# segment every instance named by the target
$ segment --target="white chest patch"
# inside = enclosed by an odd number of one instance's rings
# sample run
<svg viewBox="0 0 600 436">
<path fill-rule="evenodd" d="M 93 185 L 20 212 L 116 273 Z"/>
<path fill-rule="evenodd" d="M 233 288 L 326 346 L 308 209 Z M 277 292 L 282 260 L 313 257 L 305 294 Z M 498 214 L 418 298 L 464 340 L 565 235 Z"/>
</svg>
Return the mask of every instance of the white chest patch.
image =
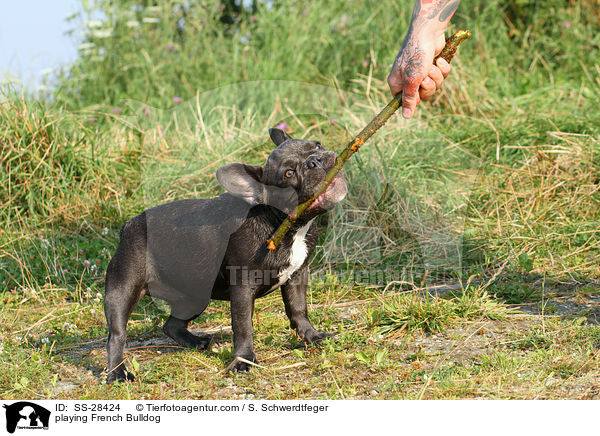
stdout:
<svg viewBox="0 0 600 436">
<path fill-rule="evenodd" d="M 290 278 L 305 262 L 308 252 L 308 248 L 306 244 L 306 235 L 315 218 L 314 218 L 298 230 L 294 236 L 290 252 L 289 262 L 288 266 L 280 270 L 278 277 L 279 277 L 279 281 L 271 290 L 287 282 Z"/>
</svg>

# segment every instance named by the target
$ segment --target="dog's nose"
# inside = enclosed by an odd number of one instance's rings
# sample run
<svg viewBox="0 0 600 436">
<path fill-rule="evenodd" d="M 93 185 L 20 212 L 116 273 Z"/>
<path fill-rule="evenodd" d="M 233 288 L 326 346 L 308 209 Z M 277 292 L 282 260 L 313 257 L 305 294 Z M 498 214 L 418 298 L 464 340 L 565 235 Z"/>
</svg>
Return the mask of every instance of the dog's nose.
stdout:
<svg viewBox="0 0 600 436">
<path fill-rule="evenodd" d="M 307 167 L 310 169 L 313 169 L 322 166 L 321 163 L 321 158 L 315 155 L 311 156 L 310 156 L 306 162 Z"/>
</svg>

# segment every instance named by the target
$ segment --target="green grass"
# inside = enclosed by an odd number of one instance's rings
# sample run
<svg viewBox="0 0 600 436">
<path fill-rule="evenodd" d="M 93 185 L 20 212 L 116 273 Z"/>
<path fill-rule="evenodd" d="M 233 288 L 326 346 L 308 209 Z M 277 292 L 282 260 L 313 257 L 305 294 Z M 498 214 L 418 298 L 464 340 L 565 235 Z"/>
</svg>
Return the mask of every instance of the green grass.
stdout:
<svg viewBox="0 0 600 436">
<path fill-rule="evenodd" d="M 352 186 L 345 202 L 320 221 L 324 230 L 312 263 L 313 279 L 309 294 L 311 318 L 318 327 L 338 334 L 320 347 L 304 347 L 290 331 L 278 294 L 258 302 L 255 345 L 261 366 L 249 374 L 232 376 L 221 373 L 233 356 L 227 304 L 214 302 L 193 326 L 224 332 L 206 354 L 179 349 L 161 335 L 164 307 L 144 299 L 130 320 L 129 365 L 139 378 L 135 384 L 108 387 L 104 383 L 106 333 L 102 305 L 104 272 L 117 243 L 119 227 L 131 216 L 152 205 L 176 199 L 210 196 L 222 192 L 213 175 L 220 164 L 236 161 L 263 162 L 271 149 L 266 129 L 286 121 L 293 136 L 316 138 L 337 152 L 390 98 L 384 80 L 405 32 L 412 3 L 391 1 L 282 2 L 235 16 L 232 24 L 223 24 L 217 1 L 186 6 L 184 28 L 176 27 L 183 15 L 178 2 L 163 1 L 158 7 L 134 8 L 135 1 L 95 4 L 108 19 L 99 25 L 89 20 L 99 12 L 90 10 L 74 18 L 73 25 L 87 35 L 79 56 L 51 95 L 37 99 L 4 90 L 0 103 L 0 366 L 0 395 L 9 398 L 597 398 L 600 303 L 600 134 L 600 64 L 598 0 L 558 3 L 544 0 L 462 2 L 451 27 L 471 29 L 474 37 L 462 46 L 449 79 L 435 100 L 421 105 L 414 120 L 393 119 L 348 163 L 345 173 Z M 451 288 L 442 299 L 428 293 Z"/>
<path fill-rule="evenodd" d="M 273 295 L 258 301 L 255 322 L 255 343 L 260 365 L 247 374 L 228 375 L 222 372 L 233 357 L 227 304 L 213 304 L 192 327 L 217 331 L 212 348 L 206 352 L 181 349 L 159 333 L 160 318 L 165 318 L 150 299 L 142 301 L 130 323 L 128 365 L 137 377 L 136 383 L 111 386 L 104 385 L 105 345 L 102 324 L 101 301 L 83 298 L 82 302 L 70 301 L 65 290 L 47 290 L 45 296 L 55 301 L 50 317 L 43 297 L 22 303 L 17 299 L 4 298 L 3 303 L 3 348 L 0 354 L 5 370 L 2 374 L 3 398 L 161 398 L 165 399 L 268 398 L 273 399 L 296 398 L 380 398 L 594 398 L 597 392 L 598 327 L 556 318 L 502 312 L 501 319 L 489 319 L 489 302 L 478 298 L 477 315 L 471 317 L 473 305 L 463 318 L 452 311 L 453 323 L 442 323 L 440 330 L 430 334 L 419 328 L 385 334 L 365 320 L 364 313 L 385 308 L 377 291 L 354 287 L 343 299 L 337 300 L 343 289 L 337 287 L 326 292 L 318 289 L 312 293 L 311 316 L 319 327 L 336 333 L 337 337 L 318 347 L 305 347 L 290 333 L 279 295 Z"/>
<path fill-rule="evenodd" d="M 381 308 L 370 314 L 371 322 L 379 327 L 378 331 L 384 335 L 398 331 L 422 330 L 427 333 L 437 333 L 449 327 L 458 320 L 467 321 L 486 319 L 496 320 L 506 317 L 506 309 L 494 300 L 484 291 L 480 289 L 466 288 L 460 295 L 450 299 L 444 299 L 426 294 L 425 296 L 414 293 L 397 295 L 390 298 L 384 295 L 378 297 L 381 304 Z"/>
</svg>

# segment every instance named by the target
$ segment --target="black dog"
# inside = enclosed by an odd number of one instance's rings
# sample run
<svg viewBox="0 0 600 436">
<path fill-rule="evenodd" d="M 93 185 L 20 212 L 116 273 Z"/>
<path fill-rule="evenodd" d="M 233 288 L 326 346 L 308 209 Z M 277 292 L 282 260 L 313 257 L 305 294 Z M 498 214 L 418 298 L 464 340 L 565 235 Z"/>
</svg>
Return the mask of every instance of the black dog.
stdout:
<svg viewBox="0 0 600 436">
<path fill-rule="evenodd" d="M 118 380 L 133 380 L 133 376 L 125 371 L 123 354 L 126 340 L 126 325 L 135 305 L 145 293 L 166 301 L 171 306 L 171 313 L 162 330 L 180 345 L 203 349 L 210 345 L 210 336 L 195 336 L 187 330 L 188 323 L 203 312 L 211 299 L 230 300 L 234 349 L 233 371 L 246 371 L 250 366 L 236 357 L 254 362 L 252 314 L 255 300 L 281 287 L 286 312 L 291 325 L 306 342 L 315 342 L 332 335 L 316 331 L 307 317 L 306 294 L 309 271 L 307 261 L 316 244 L 317 232 L 314 219 L 343 199 L 347 192 L 346 182 L 340 175 L 329 188 L 293 226 L 275 251 L 267 250 L 265 242 L 297 204 L 311 198 L 336 160 L 335 152 L 324 150 L 319 142 L 293 139 L 281 129 L 269 129 L 270 136 L 277 147 L 269 156 L 264 167 L 236 163 L 223 166 L 217 170 L 217 179 L 228 192 L 212 199 L 181 200 L 149 209 L 128 221 L 122 228 L 118 247 L 108 267 L 106 278 L 105 312 L 109 331 L 107 346 L 108 356 L 108 384 Z"/>
</svg>

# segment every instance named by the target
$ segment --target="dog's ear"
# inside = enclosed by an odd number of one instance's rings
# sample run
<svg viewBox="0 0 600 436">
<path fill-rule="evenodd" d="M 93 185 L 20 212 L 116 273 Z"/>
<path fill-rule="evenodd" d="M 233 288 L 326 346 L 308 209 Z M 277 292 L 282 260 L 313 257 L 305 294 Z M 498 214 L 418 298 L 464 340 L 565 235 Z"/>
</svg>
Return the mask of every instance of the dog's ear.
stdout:
<svg viewBox="0 0 600 436">
<path fill-rule="evenodd" d="M 298 205 L 298 199 L 296 191 L 290 187 L 283 188 L 271 185 L 267 185 L 262 182 L 263 167 L 256 165 L 248 165 L 240 163 L 233 163 L 222 166 L 218 169 L 216 175 L 219 183 L 229 193 L 253 205 L 262 204 L 273 206 L 289 214 Z"/>
<path fill-rule="evenodd" d="M 285 141 L 289 139 L 292 139 L 290 135 L 288 135 L 288 133 L 281 129 L 274 127 L 276 128 L 273 128 L 269 129 L 269 133 L 270 137 L 276 146 L 278 146 Z"/>
<path fill-rule="evenodd" d="M 241 198 L 250 203 L 262 203 L 263 182 L 261 182 L 263 170 L 263 167 L 258 165 L 248 165 L 240 163 L 232 163 L 223 166 L 217 169 L 216 176 L 219 183 L 226 191 L 237 197 Z"/>
</svg>

